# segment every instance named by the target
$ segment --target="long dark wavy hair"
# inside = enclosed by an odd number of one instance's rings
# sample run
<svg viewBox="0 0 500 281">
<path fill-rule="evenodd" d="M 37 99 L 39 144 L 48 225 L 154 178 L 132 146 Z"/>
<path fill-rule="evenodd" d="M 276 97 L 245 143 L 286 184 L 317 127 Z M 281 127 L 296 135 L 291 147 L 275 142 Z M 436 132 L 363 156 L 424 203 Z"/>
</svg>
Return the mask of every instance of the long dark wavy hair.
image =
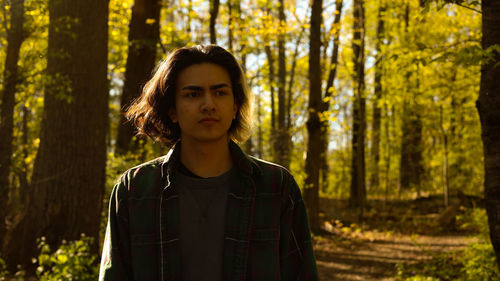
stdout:
<svg viewBox="0 0 500 281">
<path fill-rule="evenodd" d="M 180 127 L 169 118 L 168 113 L 171 108 L 175 108 L 176 85 L 178 76 L 181 71 L 192 65 L 204 63 L 214 63 L 224 68 L 230 76 L 234 97 L 238 107 L 238 112 L 228 132 L 231 139 L 237 142 L 243 142 L 250 136 L 251 126 L 251 94 L 246 82 L 244 73 L 234 56 L 223 48 L 215 45 L 198 45 L 191 47 L 183 47 L 174 51 L 164 60 L 158 64 L 151 79 L 146 83 L 140 96 L 130 105 L 125 114 L 128 119 L 132 121 L 138 130 L 137 135 L 145 135 L 168 146 L 172 146 L 180 137 Z"/>
</svg>

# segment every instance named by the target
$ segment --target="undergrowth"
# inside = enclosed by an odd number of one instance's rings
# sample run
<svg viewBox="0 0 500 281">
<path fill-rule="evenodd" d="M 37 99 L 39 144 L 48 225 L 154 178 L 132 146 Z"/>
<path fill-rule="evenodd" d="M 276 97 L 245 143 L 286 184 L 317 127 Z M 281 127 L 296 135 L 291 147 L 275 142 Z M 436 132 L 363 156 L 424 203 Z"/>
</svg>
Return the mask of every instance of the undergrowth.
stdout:
<svg viewBox="0 0 500 281">
<path fill-rule="evenodd" d="M 63 241 L 62 245 L 55 251 L 51 251 L 49 246 L 42 237 L 39 241 L 40 254 L 37 261 L 38 262 L 37 275 L 40 281 L 72 280 L 89 281 L 98 279 L 98 266 L 96 263 L 96 256 L 91 254 L 90 245 L 92 244 L 93 238 L 82 235 L 80 240 L 69 242 Z"/>
<path fill-rule="evenodd" d="M 477 241 L 468 245 L 464 250 L 460 250 L 441 253 L 437 253 L 429 260 L 417 263 L 409 264 L 401 263 L 397 265 L 397 280 L 414 281 L 429 281 L 448 280 L 471 281 L 481 280 L 488 281 L 500 280 L 500 273 L 497 267 L 495 253 L 491 243 L 490 244 L 486 212 L 484 209 L 475 208 L 466 211 L 464 214 L 457 217 L 457 222 L 459 222 L 461 228 L 478 231 L 478 234 L 474 236 Z"/>
</svg>

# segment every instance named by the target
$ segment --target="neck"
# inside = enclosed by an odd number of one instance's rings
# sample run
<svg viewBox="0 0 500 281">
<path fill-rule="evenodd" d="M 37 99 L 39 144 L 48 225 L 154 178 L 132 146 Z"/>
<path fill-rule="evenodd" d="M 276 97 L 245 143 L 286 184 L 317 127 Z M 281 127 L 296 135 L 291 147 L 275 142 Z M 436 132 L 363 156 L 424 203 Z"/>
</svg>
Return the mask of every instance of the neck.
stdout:
<svg viewBox="0 0 500 281">
<path fill-rule="evenodd" d="M 183 139 L 181 137 L 181 142 L 180 161 L 192 172 L 201 177 L 213 177 L 218 176 L 228 171 L 232 166 L 232 159 L 230 154 L 228 140 L 224 139 L 213 142 L 205 142 L 201 143 Z"/>
</svg>

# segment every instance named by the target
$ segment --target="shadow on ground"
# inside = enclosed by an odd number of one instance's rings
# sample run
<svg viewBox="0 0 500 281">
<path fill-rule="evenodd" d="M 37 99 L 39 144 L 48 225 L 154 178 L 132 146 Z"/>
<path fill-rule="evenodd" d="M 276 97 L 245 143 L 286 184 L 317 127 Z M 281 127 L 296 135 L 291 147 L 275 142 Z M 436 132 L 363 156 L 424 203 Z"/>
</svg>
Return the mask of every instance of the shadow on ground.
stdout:
<svg viewBox="0 0 500 281">
<path fill-rule="evenodd" d="M 431 259 L 432 255 L 440 252 L 462 249 L 468 244 L 474 241 L 470 236 L 470 232 L 460 231 L 456 229 L 444 230 L 429 229 L 431 225 L 428 220 L 414 221 L 413 217 L 425 215 L 431 210 L 435 212 L 439 211 L 440 207 L 426 205 L 421 209 L 417 206 L 409 209 L 410 205 L 399 202 L 395 205 L 385 207 L 383 212 L 372 212 L 368 218 L 370 222 L 358 226 L 350 220 L 354 220 L 345 209 L 345 203 L 338 200 L 322 199 L 321 205 L 322 209 L 326 210 L 324 219 L 331 222 L 335 228 L 332 234 L 326 234 L 314 237 L 315 249 L 320 280 L 340 280 L 344 281 L 359 280 L 395 280 L 397 263 L 415 263 Z M 394 218 L 391 225 L 383 224 L 389 218 Z M 343 221 L 335 227 L 335 222 Z"/>
</svg>

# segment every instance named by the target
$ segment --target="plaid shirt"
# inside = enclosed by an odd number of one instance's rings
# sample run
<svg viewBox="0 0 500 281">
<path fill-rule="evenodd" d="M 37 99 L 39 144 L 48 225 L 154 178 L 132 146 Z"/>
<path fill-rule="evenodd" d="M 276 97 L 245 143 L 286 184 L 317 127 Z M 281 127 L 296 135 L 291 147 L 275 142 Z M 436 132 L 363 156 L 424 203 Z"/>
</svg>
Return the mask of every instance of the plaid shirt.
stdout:
<svg viewBox="0 0 500 281">
<path fill-rule="evenodd" d="M 223 257 L 223 280 L 318 280 L 316 265 L 310 235 L 305 206 L 298 186 L 287 170 L 277 165 L 246 156 L 236 144 L 231 141 L 230 146 L 231 154 L 239 175 L 237 182 L 231 182 L 227 197 Z M 166 155 L 128 170 L 115 186 L 111 194 L 109 216 L 102 257 L 99 280 L 182 280 L 181 274 L 179 204 L 178 192 L 171 178 L 181 149 L 175 148 Z"/>
</svg>

